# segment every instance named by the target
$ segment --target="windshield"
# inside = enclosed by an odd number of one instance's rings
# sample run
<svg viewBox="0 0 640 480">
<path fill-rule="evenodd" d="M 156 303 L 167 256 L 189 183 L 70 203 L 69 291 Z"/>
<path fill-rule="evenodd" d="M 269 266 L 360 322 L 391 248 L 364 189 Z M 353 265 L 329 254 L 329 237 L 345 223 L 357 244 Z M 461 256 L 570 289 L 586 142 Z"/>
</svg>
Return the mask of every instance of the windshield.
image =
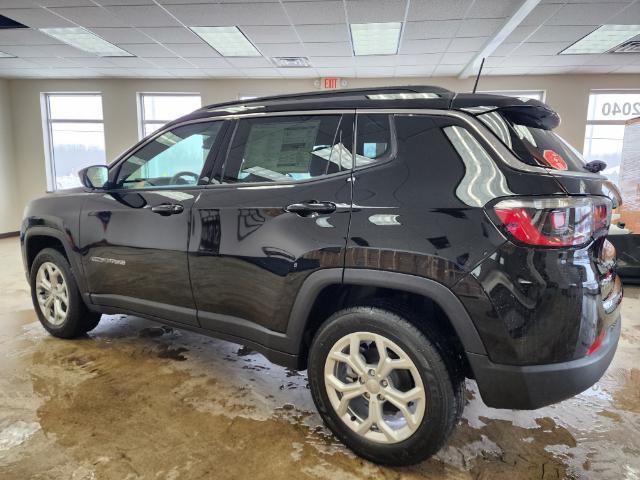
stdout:
<svg viewBox="0 0 640 480">
<path fill-rule="evenodd" d="M 512 150 L 521 161 L 530 165 L 541 166 L 558 170 L 579 171 L 585 171 L 584 167 L 585 163 L 580 153 L 553 131 L 514 123 L 497 110 L 481 114 L 477 118 L 483 122 L 506 146 Z"/>
</svg>

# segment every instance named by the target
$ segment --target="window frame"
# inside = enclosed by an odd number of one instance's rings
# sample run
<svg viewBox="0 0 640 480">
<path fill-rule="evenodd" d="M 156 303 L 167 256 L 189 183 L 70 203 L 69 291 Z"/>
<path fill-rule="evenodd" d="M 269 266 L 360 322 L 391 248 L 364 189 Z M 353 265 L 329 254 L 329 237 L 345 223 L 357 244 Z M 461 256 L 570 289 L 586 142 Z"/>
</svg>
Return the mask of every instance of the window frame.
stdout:
<svg viewBox="0 0 640 480">
<path fill-rule="evenodd" d="M 209 177 L 215 165 L 224 150 L 226 152 L 226 145 L 229 136 L 230 122 L 228 117 L 224 116 L 222 117 L 207 117 L 189 120 L 175 124 L 170 124 L 158 130 L 148 137 L 144 138 L 121 155 L 118 159 L 108 166 L 109 170 L 109 183 L 112 187 L 107 190 L 110 192 L 135 192 L 168 191 L 171 187 L 163 186 L 156 186 L 148 188 L 124 188 L 116 184 L 119 177 L 121 168 L 126 161 L 140 150 L 160 136 L 172 130 L 197 123 L 208 123 L 221 122 L 221 127 L 217 137 L 206 159 L 199 176 L 198 181 L 195 185 L 174 185 L 181 190 L 188 189 L 200 189 L 209 186 L 209 184 L 199 184 L 202 179 Z"/>
<path fill-rule="evenodd" d="M 106 134 L 105 130 L 103 96 L 102 92 L 98 91 L 66 92 L 54 92 L 41 92 L 41 103 L 43 134 L 45 146 L 45 168 L 47 183 L 47 193 L 55 192 L 59 190 L 67 190 L 56 188 L 56 173 L 55 158 L 53 140 L 53 124 L 76 123 L 81 123 L 91 124 L 98 123 L 102 125 L 103 131 L 103 139 L 105 146 L 105 165 L 110 166 L 106 154 Z M 99 96 L 103 113 L 102 119 L 53 119 L 51 115 L 50 97 L 82 97 L 84 96 Z"/>
<path fill-rule="evenodd" d="M 162 120 L 148 120 L 145 116 L 144 99 L 146 96 L 153 97 L 189 97 L 196 96 L 200 98 L 200 107 L 202 107 L 202 96 L 200 92 L 137 92 L 137 102 L 138 124 L 138 136 L 140 140 L 144 139 L 147 135 L 145 133 L 145 126 L 148 124 L 156 124 L 160 122 L 165 122 L 155 131 L 152 134 L 162 129 L 163 126 L 175 120 L 176 119 Z"/>
</svg>

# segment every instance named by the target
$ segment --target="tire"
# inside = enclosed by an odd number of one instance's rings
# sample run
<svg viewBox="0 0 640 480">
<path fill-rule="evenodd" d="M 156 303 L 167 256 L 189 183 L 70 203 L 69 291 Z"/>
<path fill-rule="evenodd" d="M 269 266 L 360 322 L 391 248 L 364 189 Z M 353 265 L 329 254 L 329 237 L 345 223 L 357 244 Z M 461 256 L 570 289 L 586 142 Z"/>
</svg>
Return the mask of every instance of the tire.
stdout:
<svg viewBox="0 0 640 480">
<path fill-rule="evenodd" d="M 82 336 L 97 326 L 102 315 L 89 310 L 82 299 L 73 273 L 66 257 L 56 250 L 51 248 L 46 248 L 39 252 L 33 262 L 30 272 L 30 281 L 32 301 L 39 320 L 46 330 L 54 336 L 67 339 Z M 45 286 L 47 281 L 53 286 L 48 291 Z M 46 294 L 52 290 L 56 290 L 54 295 Z M 44 283 L 40 280 L 44 276 Z M 44 299 L 51 299 L 49 303 Z"/>
<path fill-rule="evenodd" d="M 435 454 L 449 437 L 464 408 L 463 379 L 454 365 L 447 365 L 440 351 L 446 344 L 437 332 L 429 332 L 428 337 L 405 318 L 389 310 L 370 306 L 360 306 L 345 309 L 335 313 L 322 325 L 314 337 L 309 353 L 308 376 L 314 403 L 327 426 L 343 443 L 358 455 L 378 464 L 401 466 L 415 464 Z M 399 367 L 388 372 L 379 362 L 381 350 L 391 361 L 400 360 Z M 351 357 L 351 343 L 359 345 L 358 357 L 366 364 L 362 375 L 362 365 Z M 414 396 L 418 400 L 404 404 L 405 400 Z M 402 412 L 397 406 L 398 402 L 406 407 Z M 369 428 L 369 414 L 374 423 Z M 365 430 L 358 434 L 357 428 Z M 402 368 L 411 365 L 411 369 Z"/>
</svg>

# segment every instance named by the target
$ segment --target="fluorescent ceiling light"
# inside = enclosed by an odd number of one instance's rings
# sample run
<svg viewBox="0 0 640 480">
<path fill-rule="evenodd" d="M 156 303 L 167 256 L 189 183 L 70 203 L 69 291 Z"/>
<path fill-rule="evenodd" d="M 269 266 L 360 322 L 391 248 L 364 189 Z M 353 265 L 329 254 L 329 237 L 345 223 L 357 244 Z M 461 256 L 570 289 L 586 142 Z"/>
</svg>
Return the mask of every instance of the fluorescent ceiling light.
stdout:
<svg viewBox="0 0 640 480">
<path fill-rule="evenodd" d="M 0 58 L 15 58 L 15 56 L 4 52 L 0 51 Z"/>
<path fill-rule="evenodd" d="M 134 55 L 104 40 L 90 31 L 80 27 L 67 27 L 65 28 L 41 28 L 40 31 L 67 44 L 79 49 L 96 55 L 102 57 L 128 57 Z"/>
<path fill-rule="evenodd" d="M 564 50 L 559 54 L 595 54 L 604 53 L 632 38 L 640 34 L 640 25 L 603 25 Z"/>
<path fill-rule="evenodd" d="M 352 24 L 350 25 L 352 41 L 355 55 L 392 55 L 397 53 L 402 25 L 400 22 L 391 22 L 387 23 L 374 23 Z"/>
<path fill-rule="evenodd" d="M 235 26 L 229 27 L 190 27 L 190 29 L 210 45 L 224 57 L 254 57 L 261 56 L 261 54 L 242 32 L 239 28 Z"/>
<path fill-rule="evenodd" d="M 272 60 L 275 65 L 279 67 L 286 68 L 303 68 L 310 67 L 310 63 L 308 57 L 273 57 Z"/>
</svg>

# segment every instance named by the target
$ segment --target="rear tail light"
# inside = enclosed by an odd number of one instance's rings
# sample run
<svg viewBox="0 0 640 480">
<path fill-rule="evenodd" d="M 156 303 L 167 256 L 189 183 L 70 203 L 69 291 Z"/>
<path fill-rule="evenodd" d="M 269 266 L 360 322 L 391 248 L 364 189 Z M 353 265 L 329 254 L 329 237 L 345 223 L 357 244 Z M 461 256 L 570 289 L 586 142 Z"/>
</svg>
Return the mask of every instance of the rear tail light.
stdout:
<svg viewBox="0 0 640 480">
<path fill-rule="evenodd" d="M 519 242 L 529 245 L 549 247 L 561 247 L 581 245 L 588 242 L 596 233 L 607 230 L 610 222 L 611 208 L 611 201 L 604 197 L 531 197 L 527 198 L 515 198 L 503 200 L 493 205 L 493 213 L 507 234 Z"/>
</svg>

